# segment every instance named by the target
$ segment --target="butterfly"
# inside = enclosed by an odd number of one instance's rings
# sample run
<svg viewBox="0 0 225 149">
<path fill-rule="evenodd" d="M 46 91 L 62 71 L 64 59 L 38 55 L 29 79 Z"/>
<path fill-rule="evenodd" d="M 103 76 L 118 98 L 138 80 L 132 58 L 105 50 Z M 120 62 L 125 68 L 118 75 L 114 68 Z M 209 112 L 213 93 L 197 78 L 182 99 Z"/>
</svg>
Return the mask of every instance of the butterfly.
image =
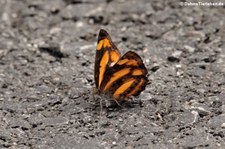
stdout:
<svg viewBox="0 0 225 149">
<path fill-rule="evenodd" d="M 134 52 L 130 51 L 126 52 L 122 57 L 118 49 L 112 41 L 110 36 L 105 30 L 101 29 L 99 33 L 98 38 L 96 50 L 95 64 L 94 73 L 95 84 L 97 89 L 99 93 L 110 95 L 116 102 L 123 100 L 128 100 L 132 96 L 136 96 L 140 94 L 144 90 L 146 86 L 148 81 L 147 76 L 147 70 L 140 56 Z"/>
</svg>

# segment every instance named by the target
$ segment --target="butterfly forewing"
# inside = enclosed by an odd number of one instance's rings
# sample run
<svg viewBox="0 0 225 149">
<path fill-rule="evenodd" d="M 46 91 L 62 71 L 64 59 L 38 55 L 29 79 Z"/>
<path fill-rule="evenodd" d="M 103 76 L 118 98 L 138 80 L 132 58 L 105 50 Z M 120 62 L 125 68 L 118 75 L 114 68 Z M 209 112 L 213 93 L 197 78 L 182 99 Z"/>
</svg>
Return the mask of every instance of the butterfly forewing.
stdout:
<svg viewBox="0 0 225 149">
<path fill-rule="evenodd" d="M 104 78 L 103 78 L 106 71 L 106 70 L 111 69 L 108 67 L 111 67 L 118 61 L 120 57 L 120 53 L 117 48 L 112 42 L 110 37 L 106 31 L 102 29 L 101 29 L 99 33 L 98 40 L 98 42 L 96 50 L 95 67 L 95 77 L 94 75 L 96 87 L 98 88 L 100 87 L 102 82 Z"/>
<path fill-rule="evenodd" d="M 95 68 L 95 80 L 96 86 L 99 91 L 103 93 L 109 93 L 116 100 L 127 99 L 131 96 L 135 96 L 140 94 L 140 92 L 144 90 L 147 83 L 147 70 L 144 65 L 142 59 L 135 52 L 129 51 L 121 57 L 119 52 L 117 48 L 113 43 L 110 37 L 106 31 L 100 30 L 97 47 L 96 53 Z"/>
</svg>

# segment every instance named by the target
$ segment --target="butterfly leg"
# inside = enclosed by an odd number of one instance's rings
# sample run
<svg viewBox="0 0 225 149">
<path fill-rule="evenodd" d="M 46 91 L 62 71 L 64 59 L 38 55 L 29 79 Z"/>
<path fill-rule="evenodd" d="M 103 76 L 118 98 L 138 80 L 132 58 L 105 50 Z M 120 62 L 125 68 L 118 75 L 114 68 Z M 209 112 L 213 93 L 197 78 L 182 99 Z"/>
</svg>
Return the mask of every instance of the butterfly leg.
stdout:
<svg viewBox="0 0 225 149">
<path fill-rule="evenodd" d="M 115 98 L 114 100 L 118 106 L 122 108 L 122 106 Z"/>
</svg>

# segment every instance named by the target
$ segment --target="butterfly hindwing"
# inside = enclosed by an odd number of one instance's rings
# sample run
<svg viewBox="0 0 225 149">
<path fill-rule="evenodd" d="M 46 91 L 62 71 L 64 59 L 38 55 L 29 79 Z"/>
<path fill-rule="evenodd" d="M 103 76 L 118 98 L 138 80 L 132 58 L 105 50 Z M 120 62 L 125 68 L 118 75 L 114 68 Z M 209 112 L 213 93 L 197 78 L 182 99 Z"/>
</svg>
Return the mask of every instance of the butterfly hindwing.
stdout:
<svg viewBox="0 0 225 149">
<path fill-rule="evenodd" d="M 146 76 L 147 74 L 147 70 L 143 63 L 142 59 L 135 52 L 129 51 L 121 57 L 119 51 L 112 41 L 109 35 L 105 30 L 101 29 L 99 34 L 97 48 L 96 48 L 95 71 L 95 83 L 98 90 L 102 93 L 109 93 L 116 100 L 127 99 L 131 96 L 135 96 L 140 94 L 140 92 L 144 90 L 148 80 Z"/>
<path fill-rule="evenodd" d="M 100 89 L 104 92 L 108 92 L 112 93 L 114 98 L 118 100 L 123 98 L 127 99 L 128 97 L 133 96 L 139 95 L 139 94 L 145 87 L 147 83 L 147 76 L 146 78 L 147 71 L 140 57 L 135 53 L 131 51 L 129 51 L 110 69 L 107 70 L 104 77 L 105 78 Z"/>
</svg>

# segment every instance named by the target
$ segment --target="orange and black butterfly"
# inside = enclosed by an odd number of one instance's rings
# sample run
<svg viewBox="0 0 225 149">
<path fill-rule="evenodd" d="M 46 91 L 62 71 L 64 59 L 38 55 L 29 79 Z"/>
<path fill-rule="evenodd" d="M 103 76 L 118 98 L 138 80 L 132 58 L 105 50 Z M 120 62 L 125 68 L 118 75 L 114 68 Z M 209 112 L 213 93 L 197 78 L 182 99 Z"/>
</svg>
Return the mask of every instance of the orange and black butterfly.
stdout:
<svg viewBox="0 0 225 149">
<path fill-rule="evenodd" d="M 109 35 L 105 30 L 101 29 L 99 33 L 97 46 L 96 48 L 96 52 L 94 76 L 95 82 L 98 92 L 110 95 L 115 101 L 128 100 L 132 96 L 136 96 L 140 94 L 144 90 L 146 85 L 148 81 L 146 76 L 147 74 L 147 70 L 142 60 L 139 55 L 134 52 L 130 51 L 126 52 L 122 57 L 119 51 L 115 45 L 112 41 Z"/>
</svg>

